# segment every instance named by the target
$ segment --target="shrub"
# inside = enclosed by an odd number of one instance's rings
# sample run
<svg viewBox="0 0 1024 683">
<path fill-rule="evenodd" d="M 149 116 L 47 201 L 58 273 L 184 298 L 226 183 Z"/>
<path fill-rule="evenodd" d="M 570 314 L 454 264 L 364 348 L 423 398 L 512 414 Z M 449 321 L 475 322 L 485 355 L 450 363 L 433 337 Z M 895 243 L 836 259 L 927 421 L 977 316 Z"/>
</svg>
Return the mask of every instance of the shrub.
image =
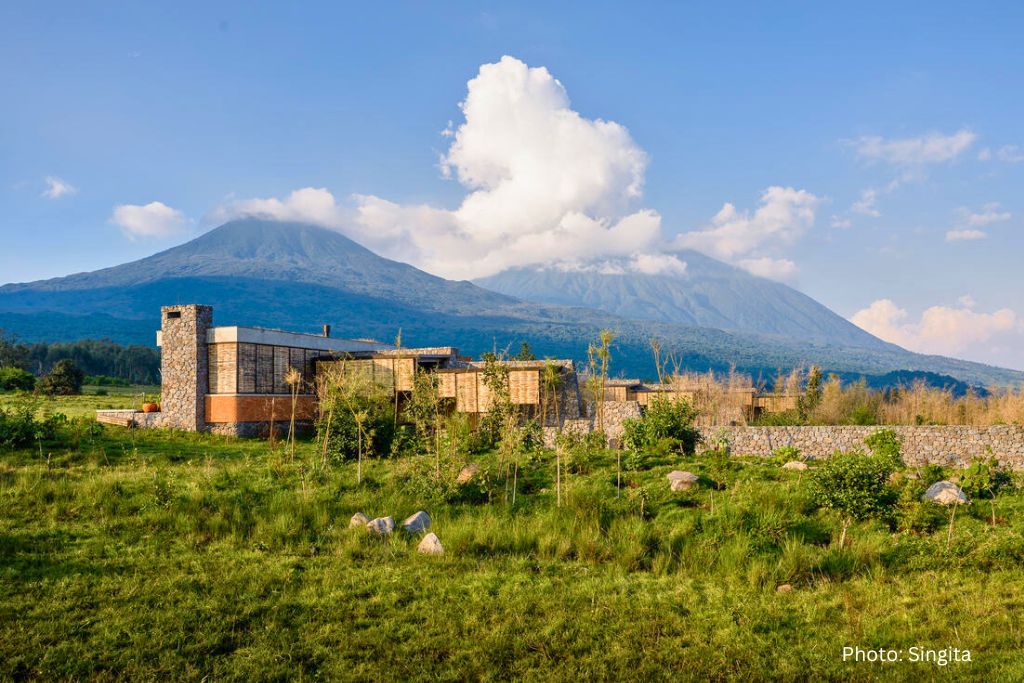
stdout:
<svg viewBox="0 0 1024 683">
<path fill-rule="evenodd" d="M 788 461 L 799 460 L 801 457 L 801 453 L 799 449 L 790 445 L 781 446 L 773 450 L 773 456 L 781 460 L 788 462 Z"/>
<path fill-rule="evenodd" d="M 976 459 L 962 473 L 961 489 L 971 498 L 994 498 L 1002 491 L 1013 486 L 1013 477 L 1011 472 L 1006 468 L 1000 465 L 997 459 L 984 460 Z"/>
<path fill-rule="evenodd" d="M 892 462 L 894 469 L 902 468 L 903 464 L 901 453 L 901 442 L 899 437 L 893 429 L 883 429 L 873 433 L 865 438 L 865 443 L 873 455 L 883 458 L 887 458 Z"/>
<path fill-rule="evenodd" d="M 130 387 L 130 382 L 125 379 L 99 374 L 101 375 L 87 375 L 84 379 L 83 384 L 90 386 L 113 387 Z"/>
<path fill-rule="evenodd" d="M 679 450 L 688 455 L 693 455 L 700 440 L 700 435 L 694 424 L 698 413 L 688 402 L 655 397 L 648 406 L 642 418 L 625 420 L 623 424 L 623 447 L 632 453 L 658 453 L 667 454 L 673 450 Z"/>
<path fill-rule="evenodd" d="M 36 382 L 35 376 L 31 373 L 21 368 L 15 367 L 4 367 L 0 369 L 0 390 L 11 391 L 17 390 L 26 391 L 31 391 L 35 388 Z"/>
<path fill-rule="evenodd" d="M 583 434 L 572 431 L 565 431 L 557 436 L 557 444 L 563 453 L 565 471 L 575 474 L 587 474 L 592 471 L 605 451 L 605 438 L 602 432 L 596 431 Z"/>
<path fill-rule="evenodd" d="M 69 359 L 62 359 L 55 364 L 50 373 L 43 377 L 39 384 L 42 391 L 52 395 L 75 395 L 80 394 L 85 375 L 75 362 Z"/>
<path fill-rule="evenodd" d="M 813 472 L 811 479 L 815 501 L 822 507 L 836 510 L 843 518 L 840 546 L 844 545 L 847 530 L 853 521 L 881 516 L 889 510 L 891 503 L 887 482 L 894 469 L 890 458 L 853 453 L 838 453 L 826 460 L 824 464 Z"/>
<path fill-rule="evenodd" d="M 66 421 L 66 417 L 62 414 L 54 414 L 41 420 L 36 417 L 38 411 L 36 401 L 27 400 L 8 407 L 0 406 L 0 447 L 5 449 L 27 447 L 39 441 L 46 441 L 54 439 L 57 434 L 58 427 Z"/>
</svg>

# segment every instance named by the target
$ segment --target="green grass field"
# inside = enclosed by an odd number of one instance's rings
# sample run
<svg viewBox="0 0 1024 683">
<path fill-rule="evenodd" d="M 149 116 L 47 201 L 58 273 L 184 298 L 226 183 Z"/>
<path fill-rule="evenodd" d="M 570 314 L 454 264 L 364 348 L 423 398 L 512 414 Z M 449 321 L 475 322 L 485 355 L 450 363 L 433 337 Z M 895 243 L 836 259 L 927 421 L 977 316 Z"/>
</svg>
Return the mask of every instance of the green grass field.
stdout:
<svg viewBox="0 0 1024 683">
<path fill-rule="evenodd" d="M 783 471 L 777 462 L 738 458 L 731 466 L 699 457 L 690 461 L 654 460 L 642 471 L 625 473 L 621 497 L 616 498 L 615 456 L 609 452 L 586 473 L 567 475 L 565 504 L 555 507 L 553 455 L 543 454 L 521 463 L 514 507 L 492 453 L 475 457 L 493 481 L 490 502 L 477 486 L 471 494 L 453 494 L 451 465 L 438 485 L 430 457 L 369 461 L 359 485 L 352 462 L 321 466 L 314 443 L 300 443 L 293 459 L 281 444 L 106 427 L 98 435 L 71 426 L 61 443 L 0 454 L 0 679 L 120 679 L 567 680 L 876 680 L 1024 680 L 1024 497 L 1018 492 L 997 499 L 995 527 L 988 500 L 958 511 L 949 546 L 945 519 L 926 532 L 900 534 L 878 520 L 853 526 L 847 547 L 837 548 L 839 518 L 812 505 L 806 473 Z M 439 558 L 416 554 L 417 537 L 374 538 L 347 523 L 354 512 L 400 519 L 420 509 L 428 511 L 447 553 Z M 855 663 L 843 660 L 843 646 L 901 648 L 906 660 L 912 647 L 970 649 L 970 663 Z M 696 490 L 672 493 L 664 474 L 682 468 L 703 476 Z M 50 408 L 71 413 L 122 399 L 112 396 L 60 399 Z"/>
</svg>

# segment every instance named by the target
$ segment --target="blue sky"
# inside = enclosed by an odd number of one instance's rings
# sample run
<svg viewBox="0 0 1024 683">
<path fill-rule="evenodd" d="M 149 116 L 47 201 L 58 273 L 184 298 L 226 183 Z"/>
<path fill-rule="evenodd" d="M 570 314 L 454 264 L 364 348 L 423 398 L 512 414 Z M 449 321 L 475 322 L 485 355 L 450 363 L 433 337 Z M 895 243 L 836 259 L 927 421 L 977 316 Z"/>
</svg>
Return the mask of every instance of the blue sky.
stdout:
<svg viewBox="0 0 1024 683">
<path fill-rule="evenodd" d="M 1024 5 L 1017 3 L 856 3 L 844 8 L 793 4 L 427 4 L 175 4 L 58 2 L 0 6 L 0 202 L 0 281 L 25 281 L 114 265 L 184 241 L 224 218 L 251 209 L 330 222 L 358 238 L 395 234 L 449 247 L 387 253 L 453 277 L 481 274 L 448 270 L 442 254 L 465 249 L 475 257 L 512 239 L 534 254 L 564 234 L 545 223 L 552 217 L 582 244 L 597 245 L 587 256 L 597 263 L 657 264 L 671 246 L 689 246 L 788 282 L 879 335 L 915 349 L 1024 368 L 1024 278 L 1021 274 L 1024 158 Z M 488 169 L 541 168 L 571 201 L 547 196 L 522 173 L 513 187 L 497 187 Z M 500 233 L 458 243 L 451 233 L 511 217 Z M 520 217 L 498 195 L 530 198 L 554 212 Z M 552 131 L 565 131 L 569 141 L 548 157 Z M 474 118 L 458 104 L 476 101 Z"/>
</svg>

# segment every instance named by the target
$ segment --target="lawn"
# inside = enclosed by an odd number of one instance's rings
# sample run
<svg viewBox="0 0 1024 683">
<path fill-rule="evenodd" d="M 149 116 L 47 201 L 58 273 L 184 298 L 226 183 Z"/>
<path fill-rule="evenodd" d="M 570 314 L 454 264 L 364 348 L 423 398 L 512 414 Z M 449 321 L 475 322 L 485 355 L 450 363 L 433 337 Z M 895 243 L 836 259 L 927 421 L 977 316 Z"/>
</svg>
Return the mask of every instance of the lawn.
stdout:
<svg viewBox="0 0 1024 683">
<path fill-rule="evenodd" d="M 995 526 L 989 501 L 977 501 L 957 513 L 951 537 L 944 514 L 910 533 L 876 520 L 854 524 L 847 546 L 838 548 L 839 517 L 814 505 L 807 472 L 784 471 L 776 460 L 652 457 L 626 472 L 617 498 L 615 454 L 604 453 L 565 476 L 565 502 L 556 507 L 553 454 L 542 452 L 522 460 L 513 493 L 494 452 L 474 455 L 488 483 L 459 488 L 452 483 L 460 463 L 443 462 L 440 480 L 429 456 L 369 460 L 358 484 L 354 463 L 323 463 L 314 442 L 300 442 L 293 457 L 285 445 L 190 434 L 70 427 L 57 442 L 0 455 L 0 679 L 257 679 L 441 680 L 886 679 L 1024 680 L 1022 613 L 1024 606 L 1024 497 L 1017 491 L 997 498 Z M 348 525 L 353 512 L 401 519 L 420 509 L 428 511 L 446 552 L 435 558 L 414 552 L 419 538 L 399 532 L 384 540 Z M 887 664 L 843 662 L 843 646 L 900 649 L 905 661 Z M 970 663 L 908 662 L 911 648 L 970 650 Z M 690 491 L 670 492 L 665 474 L 674 468 L 696 472 L 702 480 Z M 116 400 L 111 396 L 59 400 L 51 408 L 62 411 Z"/>
</svg>

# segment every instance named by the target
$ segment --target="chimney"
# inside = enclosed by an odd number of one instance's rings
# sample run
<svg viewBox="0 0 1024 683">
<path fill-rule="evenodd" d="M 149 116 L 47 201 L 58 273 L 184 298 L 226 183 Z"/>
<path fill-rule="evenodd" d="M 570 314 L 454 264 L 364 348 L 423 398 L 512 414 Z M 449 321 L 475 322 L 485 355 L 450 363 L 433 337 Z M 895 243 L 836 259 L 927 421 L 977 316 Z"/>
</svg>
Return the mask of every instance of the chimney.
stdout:
<svg viewBox="0 0 1024 683">
<path fill-rule="evenodd" d="M 330 337 L 331 326 L 328 324 L 324 324 L 322 327 L 322 336 L 326 338 Z"/>
</svg>

